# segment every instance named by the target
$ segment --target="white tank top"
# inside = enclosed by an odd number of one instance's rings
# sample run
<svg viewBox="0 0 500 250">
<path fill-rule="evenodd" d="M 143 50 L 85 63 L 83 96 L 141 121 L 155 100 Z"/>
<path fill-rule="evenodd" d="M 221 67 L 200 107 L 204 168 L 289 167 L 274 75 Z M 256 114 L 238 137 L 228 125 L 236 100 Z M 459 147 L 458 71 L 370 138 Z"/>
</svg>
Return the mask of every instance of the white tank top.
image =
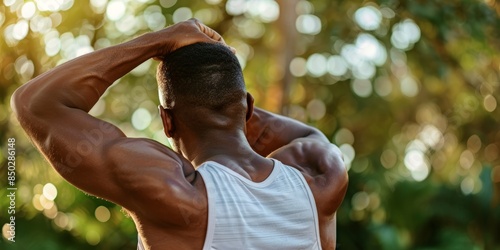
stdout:
<svg viewBox="0 0 500 250">
<path fill-rule="evenodd" d="M 216 162 L 210 161 L 203 163 L 197 170 L 203 178 L 207 190 L 208 202 L 208 227 L 203 250 L 216 250 L 269 249 L 276 250 L 321 249 L 317 211 L 313 195 L 306 181 L 299 171 L 291 167 L 284 165 L 278 160 L 273 159 L 274 167 L 271 173 L 264 181 L 257 183 L 250 180 Z M 143 249 L 142 242 L 139 237 L 138 249 Z"/>
<path fill-rule="evenodd" d="M 274 169 L 265 181 L 256 183 L 225 167 L 218 163 L 210 161 L 203 164 L 198 169 L 206 185 L 209 205 L 207 233 L 203 249 L 274 249 L 321 249 L 317 211 L 314 199 L 309 187 L 301 173 L 292 167 L 286 166 L 274 159 Z"/>
</svg>

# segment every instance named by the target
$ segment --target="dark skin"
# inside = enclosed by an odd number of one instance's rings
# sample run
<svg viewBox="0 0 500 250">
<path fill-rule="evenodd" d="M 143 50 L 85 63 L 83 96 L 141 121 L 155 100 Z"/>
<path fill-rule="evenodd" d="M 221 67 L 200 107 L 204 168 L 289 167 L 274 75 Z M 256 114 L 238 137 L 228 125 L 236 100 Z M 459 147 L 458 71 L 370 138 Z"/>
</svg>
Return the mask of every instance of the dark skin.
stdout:
<svg viewBox="0 0 500 250">
<path fill-rule="evenodd" d="M 146 60 L 160 57 L 183 46 L 198 42 L 224 43 L 219 34 L 195 20 L 188 20 L 157 32 L 149 33 L 122 44 L 93 52 L 63 64 L 25 84 L 16 91 L 12 98 L 12 107 L 21 125 L 38 148 L 63 178 L 85 192 L 106 199 L 122 206 L 129 212 L 147 249 L 201 249 L 204 243 L 207 225 L 208 206 L 205 184 L 195 168 L 207 160 L 216 161 L 255 182 L 263 181 L 271 172 L 273 168 L 271 157 L 298 169 L 305 177 L 312 191 L 317 205 L 323 249 L 335 249 L 335 214 L 343 199 L 347 185 L 347 175 L 338 148 L 331 144 L 323 134 L 316 129 L 282 116 L 275 115 L 253 107 L 253 98 L 248 94 L 236 107 L 217 114 L 212 114 L 201 108 L 193 108 L 179 100 L 171 110 L 159 108 L 166 135 L 174 140 L 174 151 L 153 140 L 142 138 L 127 138 L 123 132 L 115 126 L 91 116 L 88 112 L 112 83 Z M 246 112 L 245 118 L 238 120 L 228 118 L 243 108 Z M 190 121 L 195 115 L 205 121 L 202 129 Z"/>
</svg>

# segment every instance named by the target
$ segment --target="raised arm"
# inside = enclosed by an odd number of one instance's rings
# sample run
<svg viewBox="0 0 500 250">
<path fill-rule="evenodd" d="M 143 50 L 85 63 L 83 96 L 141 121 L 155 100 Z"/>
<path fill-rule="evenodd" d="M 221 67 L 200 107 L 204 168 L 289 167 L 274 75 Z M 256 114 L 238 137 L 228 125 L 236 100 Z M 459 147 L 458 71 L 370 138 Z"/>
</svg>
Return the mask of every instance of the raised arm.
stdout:
<svg viewBox="0 0 500 250">
<path fill-rule="evenodd" d="M 95 104 L 108 87 L 115 81 L 146 60 L 164 55 L 180 47 L 197 42 L 218 42 L 223 40 L 217 33 L 195 20 L 189 20 L 159 31 L 146 34 L 121 44 L 93 52 L 65 63 L 33 79 L 16 90 L 11 100 L 11 105 L 22 127 L 54 168 L 69 182 L 88 193 L 107 199 L 124 206 L 128 209 L 140 209 L 146 195 L 167 196 L 165 192 L 156 192 L 163 189 L 184 192 L 190 192 L 189 181 L 194 170 L 191 165 L 180 156 L 158 143 L 145 139 L 129 139 L 115 126 L 86 114 Z M 153 197 L 151 204 L 156 206 L 155 201 L 159 201 L 161 197 Z M 139 199 L 129 199 L 136 194 Z M 165 180 L 169 181 L 164 188 Z"/>
<path fill-rule="evenodd" d="M 247 121 L 247 139 L 254 150 L 258 153 L 263 156 L 275 158 L 286 164 L 301 170 L 308 181 L 314 193 L 321 194 L 321 197 L 316 197 L 319 209 L 324 210 L 325 213 L 334 213 L 340 205 L 345 194 L 348 180 L 346 171 L 342 159 L 342 155 L 340 151 L 335 145 L 331 144 L 321 131 L 315 128 L 290 118 L 272 113 L 255 107 L 252 117 Z"/>
<path fill-rule="evenodd" d="M 250 119 L 247 123 L 247 139 L 254 150 L 262 156 L 267 156 L 275 150 L 288 144 L 297 139 L 314 139 L 320 142 L 329 143 L 328 139 L 317 129 L 287 117 L 275 114 L 259 108 L 255 107 L 252 115 Z"/>
</svg>

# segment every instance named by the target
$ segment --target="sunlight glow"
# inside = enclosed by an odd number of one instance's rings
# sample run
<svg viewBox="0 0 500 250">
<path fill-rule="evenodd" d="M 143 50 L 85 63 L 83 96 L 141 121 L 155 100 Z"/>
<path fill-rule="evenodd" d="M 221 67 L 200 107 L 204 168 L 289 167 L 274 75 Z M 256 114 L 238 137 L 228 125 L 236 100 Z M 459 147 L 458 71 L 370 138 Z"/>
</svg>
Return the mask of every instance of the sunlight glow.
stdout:
<svg viewBox="0 0 500 250">
<path fill-rule="evenodd" d="M 173 14 L 173 19 L 174 23 L 176 23 L 184 21 L 189 19 L 192 18 L 193 14 L 190 8 L 185 7 L 181 7 L 176 10 L 175 11 Z"/>
<path fill-rule="evenodd" d="M 376 93 L 380 96 L 385 97 L 392 93 L 393 87 L 390 78 L 386 76 L 380 76 L 376 78 L 374 84 L 374 89 Z"/>
<path fill-rule="evenodd" d="M 321 54 L 315 53 L 310 56 L 307 60 L 306 67 L 308 72 L 312 75 L 316 77 L 319 77 L 324 75 L 327 71 L 327 61 L 326 57 Z"/>
<path fill-rule="evenodd" d="M 111 214 L 108 208 L 104 206 L 100 206 L 96 208 L 94 213 L 97 220 L 101 222 L 106 222 L 110 219 L 111 215 Z"/>
<path fill-rule="evenodd" d="M 368 193 L 361 191 L 362 192 L 357 192 L 357 193 L 353 195 L 351 202 L 354 210 L 363 210 L 367 208 L 369 204 L 370 201 Z"/>
<path fill-rule="evenodd" d="M 131 121 L 134 128 L 138 130 L 143 130 L 147 128 L 151 123 L 152 119 L 152 117 L 148 110 L 147 110 L 143 108 L 138 108 L 132 115 Z"/>
<path fill-rule="evenodd" d="M 411 77 L 407 75 L 400 81 L 401 92 L 406 96 L 408 97 L 412 97 L 416 96 L 419 92 L 419 87 L 417 82 Z"/>
<path fill-rule="evenodd" d="M 393 46 L 396 48 L 403 50 L 407 50 L 411 49 L 416 42 L 420 39 L 421 34 L 420 29 L 414 21 L 410 19 L 407 19 L 403 21 L 394 25 L 392 29 L 393 32 L 390 39 Z"/>
<path fill-rule="evenodd" d="M 230 15 L 236 16 L 244 13 L 246 9 L 246 1 L 244 0 L 228 0 L 226 3 L 226 12 Z"/>
<path fill-rule="evenodd" d="M 359 26 L 363 29 L 368 31 L 375 30 L 379 28 L 382 20 L 382 13 L 376 8 L 372 6 L 366 6 L 357 10 L 354 15 L 354 19 Z"/>
<path fill-rule="evenodd" d="M 152 5 L 152 6 L 147 7 L 144 11 L 143 17 L 146 22 L 149 29 L 153 31 L 156 31 L 162 29 L 166 26 L 166 19 L 162 12 L 162 10 L 160 6 L 156 5 Z M 136 18 L 132 15 L 130 15 L 130 22 L 133 22 L 134 26 L 136 22 Z"/>
<path fill-rule="evenodd" d="M 69 9 L 73 6 L 74 2 L 74 0 L 36 0 L 36 2 L 38 10 L 43 11 L 52 11 L 50 12 L 64 11 Z"/>
<path fill-rule="evenodd" d="M 349 169 L 353 160 L 354 160 L 355 156 L 355 151 L 353 147 L 349 144 L 343 144 L 339 146 L 340 151 L 343 153 L 343 159 L 347 169 Z"/>
<path fill-rule="evenodd" d="M 335 134 L 334 138 L 335 144 L 340 145 L 344 144 L 348 144 L 352 145 L 353 144 L 355 139 L 354 136 L 350 130 L 346 128 L 340 128 Z"/>
<path fill-rule="evenodd" d="M 33 17 L 36 12 L 36 8 L 35 3 L 31 2 L 28 2 L 24 4 L 21 10 L 21 16 L 26 19 L 29 19 Z"/>
<path fill-rule="evenodd" d="M 272 22 L 278 19 L 279 15 L 279 5 L 273 0 L 251 0 L 246 2 L 246 13 L 250 14 L 250 16 L 258 18 L 261 22 L 267 23 Z"/>
<path fill-rule="evenodd" d="M 329 57 L 327 63 L 327 67 L 328 73 L 334 76 L 341 76 L 347 73 L 348 69 L 348 66 L 346 62 L 343 57 L 336 55 L 334 55 Z"/>
<path fill-rule="evenodd" d="M 54 200 L 57 196 L 57 189 L 52 183 L 48 183 L 44 185 L 43 190 L 43 196 L 50 200 Z"/>
<path fill-rule="evenodd" d="M 426 157 L 422 151 L 416 150 L 411 150 L 406 152 L 406 154 L 404 158 L 404 163 L 407 169 L 410 170 L 412 178 L 417 181 L 422 181 L 428 177 L 429 173 L 429 165 L 427 157 Z"/>
<path fill-rule="evenodd" d="M 351 83 L 351 87 L 354 93 L 359 96 L 362 97 L 367 97 L 371 95 L 373 91 L 373 87 L 372 86 L 371 81 L 363 79 L 353 79 Z"/>
<path fill-rule="evenodd" d="M 106 16 L 109 20 L 114 21 L 116 21 L 123 17 L 125 15 L 127 7 L 126 6 L 124 2 L 120 0 L 112 0 L 108 5 L 106 11 Z"/>
<path fill-rule="evenodd" d="M 91 7 L 93 11 L 97 14 L 100 14 L 105 12 L 107 3 L 108 3 L 108 0 L 90 0 Z"/>
<path fill-rule="evenodd" d="M 355 43 L 356 46 L 359 50 L 361 56 L 379 66 L 383 65 L 387 59 L 387 53 L 384 46 L 373 36 L 371 34 L 363 33 L 358 36 Z"/>
<path fill-rule="evenodd" d="M 490 95 L 486 95 L 484 98 L 483 103 L 483 105 L 486 111 L 491 112 L 493 112 L 497 107 L 497 101 L 494 96 Z"/>
<path fill-rule="evenodd" d="M 25 38 L 28 33 L 29 29 L 29 26 L 27 21 L 25 20 L 19 20 L 19 22 L 18 22 L 13 26 L 12 35 L 13 38 L 19 41 Z"/>
<path fill-rule="evenodd" d="M 297 58 L 292 59 L 289 66 L 291 74 L 296 77 L 300 77 L 304 76 L 307 72 L 306 67 L 306 63 L 307 61 L 303 58 L 299 57 L 295 57 Z"/>
<path fill-rule="evenodd" d="M 317 16 L 309 14 L 304 14 L 306 15 L 301 15 L 297 18 L 296 23 L 296 27 L 297 31 L 303 34 L 314 35 L 318 34 L 321 30 L 322 26 L 321 21 Z"/>
<path fill-rule="evenodd" d="M 205 0 L 205 2 L 207 2 L 209 4 L 216 5 L 222 2 L 222 0 Z"/>
<path fill-rule="evenodd" d="M 326 108 L 325 104 L 322 100 L 316 99 L 312 99 L 307 105 L 307 112 L 309 116 L 312 120 L 319 120 L 323 118 L 326 113 Z"/>
<path fill-rule="evenodd" d="M 164 8 L 170 8 L 176 4 L 177 2 L 177 0 L 161 0 L 159 1 L 161 6 Z"/>
</svg>

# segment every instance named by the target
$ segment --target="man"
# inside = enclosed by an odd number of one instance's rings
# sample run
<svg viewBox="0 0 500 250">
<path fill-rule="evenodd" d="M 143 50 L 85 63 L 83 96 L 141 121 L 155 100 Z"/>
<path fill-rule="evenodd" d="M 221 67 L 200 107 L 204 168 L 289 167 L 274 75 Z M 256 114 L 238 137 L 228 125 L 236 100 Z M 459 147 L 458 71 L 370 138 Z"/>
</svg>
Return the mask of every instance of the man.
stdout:
<svg viewBox="0 0 500 250">
<path fill-rule="evenodd" d="M 54 168 L 68 181 L 84 191 L 123 206 L 131 214 L 139 233 L 139 249 L 335 249 L 335 213 L 342 201 L 346 190 L 347 178 L 340 151 L 327 140 L 318 130 L 288 118 L 276 115 L 254 107 L 251 95 L 246 92 L 240 67 L 232 51 L 224 43 L 219 34 L 195 20 L 189 20 L 157 32 L 149 33 L 125 43 L 90 53 L 61 65 L 21 86 L 13 95 L 12 106 L 20 123 Z M 161 59 L 157 75 L 161 104 L 159 108 L 166 135 L 173 141 L 174 151 L 155 141 L 141 138 L 127 138 L 117 127 L 91 116 L 87 113 L 112 83 L 149 58 Z"/>
</svg>

